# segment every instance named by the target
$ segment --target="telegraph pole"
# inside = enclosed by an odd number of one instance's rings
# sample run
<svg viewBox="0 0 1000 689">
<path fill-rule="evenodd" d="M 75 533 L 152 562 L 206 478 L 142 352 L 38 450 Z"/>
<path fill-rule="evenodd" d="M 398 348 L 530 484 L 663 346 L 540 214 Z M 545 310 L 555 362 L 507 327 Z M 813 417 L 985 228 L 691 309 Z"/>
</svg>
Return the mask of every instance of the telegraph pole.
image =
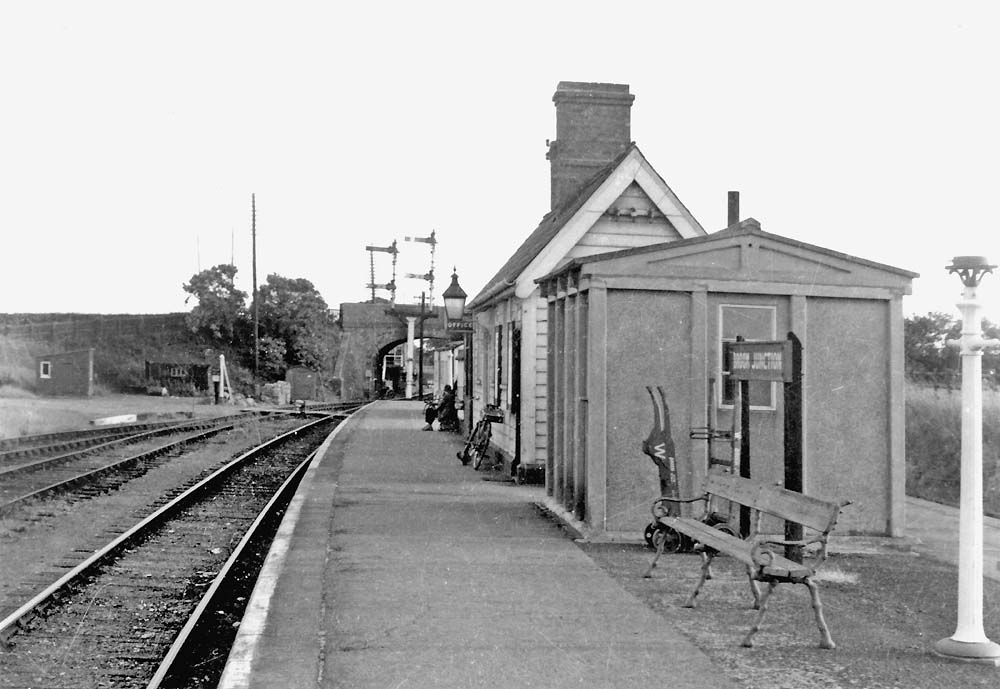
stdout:
<svg viewBox="0 0 1000 689">
<path fill-rule="evenodd" d="M 418 398 L 422 398 L 423 392 L 424 347 L 424 331 L 425 295 L 422 291 L 421 296 L 421 304 L 419 324 L 419 337 L 420 341 L 418 371 L 418 390 L 417 394 Z"/>
<path fill-rule="evenodd" d="M 254 322 L 253 329 L 254 359 L 254 394 L 255 400 L 258 396 L 259 372 L 259 311 L 257 277 L 256 229 L 255 194 L 252 194 L 252 279 L 253 301 L 253 318 Z"/>
</svg>

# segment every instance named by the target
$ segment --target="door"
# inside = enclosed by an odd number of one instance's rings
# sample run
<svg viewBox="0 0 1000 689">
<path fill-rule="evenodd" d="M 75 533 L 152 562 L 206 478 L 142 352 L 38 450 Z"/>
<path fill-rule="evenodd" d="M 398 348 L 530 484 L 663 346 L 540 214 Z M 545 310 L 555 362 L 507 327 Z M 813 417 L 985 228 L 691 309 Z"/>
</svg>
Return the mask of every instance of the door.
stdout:
<svg viewBox="0 0 1000 689">
<path fill-rule="evenodd" d="M 515 432 L 514 457 L 512 463 L 512 473 L 516 473 L 518 467 L 521 461 L 521 421 L 519 412 L 521 391 L 521 329 L 512 327 L 511 334 L 511 381 L 510 412 L 515 418 L 514 428 Z"/>
</svg>

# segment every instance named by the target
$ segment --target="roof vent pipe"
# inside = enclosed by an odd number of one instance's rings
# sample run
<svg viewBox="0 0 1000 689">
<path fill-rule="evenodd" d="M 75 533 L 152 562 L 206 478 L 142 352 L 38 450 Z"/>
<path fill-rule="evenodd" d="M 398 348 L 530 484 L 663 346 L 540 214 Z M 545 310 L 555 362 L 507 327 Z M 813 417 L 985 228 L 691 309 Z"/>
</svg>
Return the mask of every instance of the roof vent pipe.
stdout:
<svg viewBox="0 0 1000 689">
<path fill-rule="evenodd" d="M 739 201 L 739 191 L 728 191 L 728 216 L 727 227 L 737 224 L 740 220 Z"/>
</svg>

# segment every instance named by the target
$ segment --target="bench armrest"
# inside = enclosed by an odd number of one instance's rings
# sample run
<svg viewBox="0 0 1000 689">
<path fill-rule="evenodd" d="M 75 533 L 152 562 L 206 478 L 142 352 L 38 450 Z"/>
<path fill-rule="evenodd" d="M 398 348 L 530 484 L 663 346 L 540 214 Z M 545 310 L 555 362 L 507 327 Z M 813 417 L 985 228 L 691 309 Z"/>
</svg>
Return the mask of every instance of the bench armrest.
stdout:
<svg viewBox="0 0 1000 689">
<path fill-rule="evenodd" d="M 708 495 L 702 495 L 696 497 L 683 499 L 667 497 L 662 497 L 655 500 L 651 508 L 652 514 L 655 519 L 668 516 L 668 503 L 681 504 L 703 501 L 707 501 Z"/>
<path fill-rule="evenodd" d="M 760 567 L 769 565 L 773 562 L 774 554 L 768 550 L 768 546 L 807 546 L 819 543 L 819 549 L 809 557 L 811 569 L 817 570 L 827 558 L 827 539 L 825 533 L 813 538 L 800 540 L 790 540 L 762 537 L 755 539 L 751 552 L 751 557 L 756 566 Z"/>
</svg>

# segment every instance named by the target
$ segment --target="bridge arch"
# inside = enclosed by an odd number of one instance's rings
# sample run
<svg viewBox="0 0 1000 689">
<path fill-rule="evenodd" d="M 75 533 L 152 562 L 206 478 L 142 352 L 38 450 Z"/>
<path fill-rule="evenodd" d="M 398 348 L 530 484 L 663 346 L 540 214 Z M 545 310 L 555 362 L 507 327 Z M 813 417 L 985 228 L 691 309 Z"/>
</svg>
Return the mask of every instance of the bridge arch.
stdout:
<svg viewBox="0 0 1000 689">
<path fill-rule="evenodd" d="M 397 363 L 390 363 L 384 360 L 396 347 L 406 344 L 407 340 L 405 337 L 401 339 L 391 341 L 379 347 L 372 361 L 372 376 L 376 380 L 375 387 L 376 394 L 380 389 L 378 381 L 381 380 L 387 392 L 391 392 L 393 396 L 399 397 L 404 395 L 406 382 L 405 377 L 405 358 Z"/>
<path fill-rule="evenodd" d="M 441 309 L 426 310 L 422 313 L 419 305 L 403 305 L 378 302 L 374 303 L 344 303 L 340 305 L 341 340 L 335 375 L 341 381 L 341 395 L 343 399 L 368 399 L 378 394 L 382 385 L 382 361 L 385 354 L 408 339 L 408 319 L 414 319 L 414 337 L 420 337 L 420 322 L 423 321 L 423 336 L 425 340 L 447 339 L 445 328 L 446 320 Z M 403 381 L 405 394 L 405 377 Z"/>
</svg>

